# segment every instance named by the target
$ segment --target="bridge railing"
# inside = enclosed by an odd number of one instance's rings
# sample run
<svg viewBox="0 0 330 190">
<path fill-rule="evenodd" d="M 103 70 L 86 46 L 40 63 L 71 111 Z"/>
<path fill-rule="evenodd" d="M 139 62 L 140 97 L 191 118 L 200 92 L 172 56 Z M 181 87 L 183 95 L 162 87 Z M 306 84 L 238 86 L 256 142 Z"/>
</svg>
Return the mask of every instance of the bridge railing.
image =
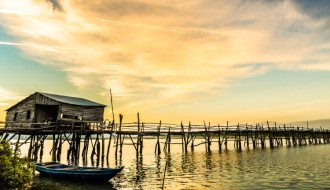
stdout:
<svg viewBox="0 0 330 190">
<path fill-rule="evenodd" d="M 315 128 L 311 128 L 295 126 L 288 126 L 282 125 L 268 126 L 260 124 L 250 125 L 252 124 L 220 125 L 221 124 L 213 125 L 209 124 L 211 123 L 199 124 L 190 124 L 192 123 L 184 124 L 163 123 L 147 122 L 140 122 L 120 123 L 122 124 L 116 123 L 114 124 L 110 121 L 98 122 L 100 121 L 86 121 L 78 123 L 74 122 L 70 123 L 66 122 L 65 124 L 56 122 L 30 123 L 20 123 L 16 122 L 0 123 L 0 129 L 2 124 L 6 128 L 25 129 L 46 128 L 57 127 L 63 124 L 62 129 L 74 127 L 79 127 L 84 129 L 96 131 L 119 132 L 129 132 L 136 133 L 141 132 L 148 133 L 168 133 L 169 131 L 174 132 L 215 132 L 219 131 L 230 132 L 250 132 L 267 131 L 271 132 L 304 131 L 312 131 L 316 132 L 320 131 L 326 131 L 329 129 Z"/>
<path fill-rule="evenodd" d="M 170 131 L 173 132 L 199 132 L 206 131 L 208 132 L 225 131 L 229 132 L 234 131 L 267 131 L 271 132 L 273 131 L 279 132 L 294 131 L 292 130 L 299 131 L 322 131 L 326 130 L 321 128 L 320 129 L 316 128 L 310 128 L 295 126 L 271 126 L 267 127 L 259 124 L 253 125 L 247 125 L 249 124 L 241 125 L 215 125 L 205 124 L 201 125 L 191 124 L 186 125 L 182 124 L 160 123 L 148 122 L 144 122 L 140 123 L 136 122 L 130 123 L 122 123 L 120 127 L 119 124 L 115 124 L 115 127 L 113 131 L 132 132 L 138 132 L 138 131 L 146 133 L 149 132 L 155 132 L 166 133 Z"/>
</svg>

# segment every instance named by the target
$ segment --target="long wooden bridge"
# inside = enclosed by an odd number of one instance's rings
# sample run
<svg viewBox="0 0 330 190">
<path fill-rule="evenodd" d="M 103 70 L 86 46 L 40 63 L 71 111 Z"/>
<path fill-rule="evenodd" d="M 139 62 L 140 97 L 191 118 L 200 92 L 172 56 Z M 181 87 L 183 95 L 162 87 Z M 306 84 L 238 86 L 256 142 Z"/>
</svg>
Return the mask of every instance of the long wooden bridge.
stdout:
<svg viewBox="0 0 330 190">
<path fill-rule="evenodd" d="M 330 143 L 330 130 L 324 129 L 307 128 L 296 126 L 277 126 L 276 123 L 271 127 L 268 121 L 266 125 L 257 124 L 253 125 L 245 124 L 228 125 L 212 125 L 208 122 L 201 125 L 194 125 L 189 122 L 187 125 L 182 124 L 158 123 L 147 123 L 141 122 L 138 113 L 137 117 L 138 121 L 131 123 L 123 123 L 123 116 L 119 115 L 119 123 L 109 122 L 98 123 L 96 122 L 71 122 L 67 121 L 63 123 L 31 123 L 29 127 L 26 127 L 26 123 L 7 123 L 5 128 L 0 128 L 0 141 L 15 142 L 17 148 L 25 144 L 29 144 L 28 158 L 38 161 L 38 156 L 42 161 L 44 142 L 47 138 L 53 141 L 53 146 L 51 152 L 53 161 L 60 160 L 61 156 L 63 143 L 68 143 L 69 147 L 67 154 L 69 160 L 71 157 L 72 163 L 78 163 L 80 156 L 85 163 L 89 155 L 92 160 L 96 157 L 97 163 L 108 158 L 112 141 L 114 145 L 116 157 L 118 152 L 122 154 L 123 146 L 129 144 L 135 147 L 137 159 L 143 152 L 144 137 L 155 138 L 155 154 L 168 153 L 171 151 L 171 144 L 181 144 L 183 152 L 193 151 L 196 146 L 204 145 L 207 152 L 211 152 L 211 144 L 216 143 L 219 150 L 228 149 L 228 142 L 233 141 L 234 148 L 240 152 L 243 148 L 247 149 L 264 148 L 268 146 L 272 148 L 280 146 L 301 146 L 311 144 L 321 144 Z M 89 147 L 93 147 L 89 154 Z M 173 138 L 180 140 L 172 141 Z M 20 138 L 24 135 L 24 139 Z M 196 142 L 197 139 L 201 141 Z"/>
</svg>

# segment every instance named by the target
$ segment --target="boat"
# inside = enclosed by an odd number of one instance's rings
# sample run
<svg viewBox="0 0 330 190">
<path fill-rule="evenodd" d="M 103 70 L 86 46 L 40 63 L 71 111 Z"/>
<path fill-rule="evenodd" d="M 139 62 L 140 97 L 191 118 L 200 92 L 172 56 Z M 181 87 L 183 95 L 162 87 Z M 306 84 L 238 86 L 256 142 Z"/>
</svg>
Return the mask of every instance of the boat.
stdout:
<svg viewBox="0 0 330 190">
<path fill-rule="evenodd" d="M 121 172 L 124 167 L 123 166 L 115 168 L 109 168 L 87 167 L 82 167 L 63 164 L 56 162 L 48 162 L 44 163 L 36 163 L 35 165 L 36 169 L 40 174 L 41 175 L 48 176 L 54 178 L 58 178 L 79 180 L 98 181 L 107 181 L 114 177 L 115 176 L 120 172 Z"/>
</svg>

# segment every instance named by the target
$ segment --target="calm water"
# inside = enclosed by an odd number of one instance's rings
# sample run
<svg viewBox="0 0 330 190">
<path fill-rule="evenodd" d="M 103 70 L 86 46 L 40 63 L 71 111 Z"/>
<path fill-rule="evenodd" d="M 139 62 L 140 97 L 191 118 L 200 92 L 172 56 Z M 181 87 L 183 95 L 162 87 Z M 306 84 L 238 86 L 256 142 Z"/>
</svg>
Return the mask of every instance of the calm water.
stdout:
<svg viewBox="0 0 330 190">
<path fill-rule="evenodd" d="M 136 160 L 134 146 L 124 146 L 122 157 L 114 158 L 114 147 L 111 147 L 111 156 L 109 160 L 109 166 L 123 165 L 125 167 L 121 174 L 106 183 L 100 184 L 91 184 L 80 182 L 74 182 L 45 178 L 37 175 L 34 179 L 33 189 L 67 190 L 74 189 L 161 189 L 162 185 L 162 181 L 165 165 L 167 164 L 165 183 L 165 189 L 330 189 L 330 144 L 326 145 L 310 145 L 299 147 L 281 147 L 273 149 L 268 149 L 244 150 L 240 152 L 233 150 L 218 152 L 216 143 L 212 144 L 212 153 L 206 153 L 204 146 L 197 147 L 194 152 L 189 151 L 186 155 L 181 153 L 181 145 L 175 145 L 171 146 L 171 153 L 166 155 L 156 156 L 154 152 L 155 140 L 149 139 L 145 139 L 145 145 L 143 156 L 139 161 Z M 46 141 L 43 161 L 50 161 L 51 157 L 49 154 L 51 147 L 51 141 Z M 65 154 L 63 154 L 60 162 L 67 163 Z M 22 154 L 26 154 L 26 148 L 23 147 Z M 88 165 L 92 165 L 91 161 Z"/>
</svg>

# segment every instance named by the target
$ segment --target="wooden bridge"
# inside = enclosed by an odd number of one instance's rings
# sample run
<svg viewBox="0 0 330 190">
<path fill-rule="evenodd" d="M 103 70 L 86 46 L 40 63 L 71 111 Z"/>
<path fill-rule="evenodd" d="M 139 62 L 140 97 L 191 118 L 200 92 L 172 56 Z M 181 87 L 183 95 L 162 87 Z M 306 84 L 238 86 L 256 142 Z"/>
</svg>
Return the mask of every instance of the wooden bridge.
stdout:
<svg viewBox="0 0 330 190">
<path fill-rule="evenodd" d="M 98 164 L 100 160 L 108 159 L 112 141 L 114 143 L 116 158 L 118 151 L 121 155 L 123 149 L 123 145 L 129 144 L 135 147 L 137 159 L 143 152 L 143 139 L 147 137 L 155 139 L 155 154 L 168 153 L 171 151 L 171 144 L 181 144 L 183 153 L 190 151 L 194 151 L 194 147 L 204 145 L 207 152 L 211 152 L 211 144 L 216 143 L 219 150 L 228 149 L 228 142 L 233 141 L 234 148 L 240 152 L 243 148 L 247 149 L 264 148 L 268 146 L 272 148 L 280 146 L 301 146 L 311 144 L 321 144 L 330 143 L 330 130 L 287 126 L 277 126 L 276 123 L 272 127 L 267 121 L 267 125 L 256 124 L 254 125 L 244 124 L 228 125 L 213 125 L 204 122 L 202 125 L 184 124 L 156 123 L 147 123 L 141 122 L 138 113 L 137 117 L 138 121 L 131 123 L 123 123 L 123 115 L 119 115 L 119 123 L 109 122 L 91 122 L 77 123 L 68 121 L 63 123 L 33 123 L 28 127 L 19 123 L 15 123 L 7 124 L 7 127 L 0 129 L 0 141 L 16 141 L 17 148 L 25 144 L 29 144 L 28 158 L 35 160 L 42 159 L 44 144 L 45 139 L 50 139 L 54 142 L 51 152 L 53 161 L 60 160 L 63 143 L 68 143 L 69 147 L 67 157 L 72 160 L 72 163 L 78 163 L 80 156 L 86 161 L 89 155 L 93 161 L 95 156 Z M 24 140 L 20 140 L 22 135 L 28 136 Z M 174 142 L 172 138 L 180 139 Z M 197 143 L 196 139 L 203 139 Z M 88 148 L 92 147 L 90 154 Z M 125 144 L 125 140 L 129 142 Z"/>
</svg>

